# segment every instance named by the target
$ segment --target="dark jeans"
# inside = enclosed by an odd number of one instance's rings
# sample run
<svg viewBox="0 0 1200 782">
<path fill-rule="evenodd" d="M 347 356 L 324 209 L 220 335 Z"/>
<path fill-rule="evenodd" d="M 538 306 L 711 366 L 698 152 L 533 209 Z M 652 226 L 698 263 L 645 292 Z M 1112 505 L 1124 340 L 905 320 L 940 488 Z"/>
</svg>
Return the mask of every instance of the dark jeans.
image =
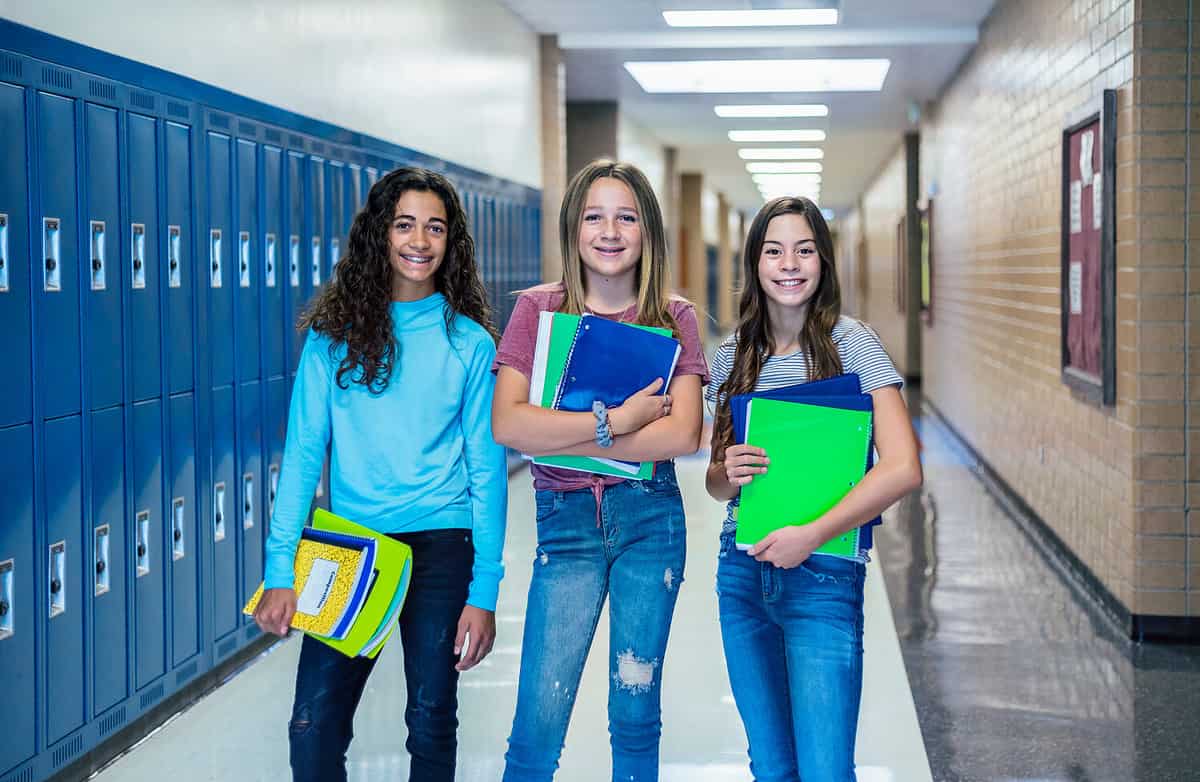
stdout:
<svg viewBox="0 0 1200 782">
<path fill-rule="evenodd" d="M 392 535 L 412 548 L 413 572 L 407 597 L 399 619 L 399 632 L 403 647 L 407 692 L 405 719 L 408 730 L 406 748 L 411 758 L 410 782 L 453 782 L 455 771 L 457 740 L 457 674 L 453 646 L 472 575 L 474 551 L 469 529 L 444 529 Z M 304 637 L 298 669 L 294 707 L 289 727 L 290 761 L 295 782 L 337 782 L 346 780 L 345 755 L 353 736 L 353 718 L 375 660 L 348 657 L 312 638 Z"/>
</svg>

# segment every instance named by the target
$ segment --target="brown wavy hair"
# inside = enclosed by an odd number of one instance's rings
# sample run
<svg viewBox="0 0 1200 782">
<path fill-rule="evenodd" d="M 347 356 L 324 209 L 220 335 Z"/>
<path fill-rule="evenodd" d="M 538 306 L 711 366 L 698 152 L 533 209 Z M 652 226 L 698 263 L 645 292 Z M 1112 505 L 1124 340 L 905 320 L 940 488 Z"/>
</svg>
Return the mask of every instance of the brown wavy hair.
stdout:
<svg viewBox="0 0 1200 782">
<path fill-rule="evenodd" d="M 299 319 L 298 328 L 315 330 L 331 339 L 331 350 L 344 343 L 347 351 L 336 373 L 336 383 L 344 389 L 357 382 L 378 395 L 387 388 L 399 351 L 390 310 L 393 272 L 389 260 L 389 233 L 399 199 L 407 191 L 431 192 L 441 199 L 447 215 L 447 252 L 434 277 L 435 289 L 445 297 L 444 315 L 448 334 L 453 329 L 456 316 L 464 315 L 485 328 L 495 341 L 498 337 L 486 292 L 475 257 L 475 247 L 460 200 L 453 185 L 440 174 L 413 166 L 392 170 L 374 184 L 361 211 L 355 216 L 349 234 L 346 254 L 337 262 L 334 276 Z"/>
<path fill-rule="evenodd" d="M 778 335 L 772 334 L 765 293 L 759 281 L 758 266 L 768 226 L 773 217 L 797 213 L 805 218 L 811 228 L 820 260 L 821 276 L 817 289 L 809 301 L 809 309 L 798 340 L 806 356 L 809 381 L 832 377 L 842 373 L 842 363 L 831 334 L 841 314 L 841 294 L 836 272 L 833 240 L 828 226 L 816 203 L 805 197 L 782 197 L 770 201 L 758 212 L 748 231 L 742 256 L 744 284 L 739 303 L 739 321 L 736 331 L 736 346 L 730 374 L 718 389 L 714 423 L 713 444 L 715 461 L 723 461 L 725 451 L 734 441 L 729 402 L 731 396 L 753 391 L 766 358 L 770 355 Z"/>
<path fill-rule="evenodd" d="M 563 273 L 562 279 L 565 295 L 559 311 L 576 314 L 583 312 L 586 293 L 584 267 L 579 251 L 580 227 L 589 189 L 597 179 L 612 178 L 622 182 L 632 190 L 639 215 L 642 243 L 642 255 L 638 262 L 635 288 L 637 295 L 637 323 L 669 328 L 678 335 L 678 325 L 669 310 L 669 267 L 667 263 L 667 244 L 662 212 L 652 187 L 643 172 L 634 165 L 601 158 L 589 163 L 572 178 L 566 188 L 559 215 L 559 234 Z"/>
</svg>

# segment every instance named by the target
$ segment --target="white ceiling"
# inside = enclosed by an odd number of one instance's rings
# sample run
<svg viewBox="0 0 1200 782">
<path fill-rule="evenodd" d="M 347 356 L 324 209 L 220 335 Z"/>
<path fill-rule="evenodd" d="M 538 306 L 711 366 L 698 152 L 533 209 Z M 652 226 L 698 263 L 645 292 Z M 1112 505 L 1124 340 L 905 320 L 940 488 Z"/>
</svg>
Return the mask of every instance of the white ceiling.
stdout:
<svg viewBox="0 0 1200 782">
<path fill-rule="evenodd" d="M 898 145 L 909 124 L 910 104 L 920 106 L 934 99 L 975 44 L 978 27 L 995 0 L 841 0 L 839 25 L 826 27 L 693 29 L 670 28 L 662 19 L 662 10 L 760 8 L 790 8 L 833 4 L 800 0 L 534 0 L 501 0 L 538 32 L 557 35 L 565 52 L 568 100 L 617 100 L 623 113 L 667 145 L 678 148 L 681 171 L 703 171 L 706 183 L 743 209 L 756 210 L 762 201 L 736 151 L 740 145 L 727 140 L 726 131 L 737 128 L 819 128 L 827 131 L 821 202 L 839 213 L 852 204 Z M 881 92 L 759 94 L 646 94 L 622 66 L 625 61 L 665 60 L 859 58 L 890 58 L 891 66 Z M 719 103 L 775 103 L 827 103 L 828 118 L 749 120 L 717 118 L 712 107 Z"/>
</svg>

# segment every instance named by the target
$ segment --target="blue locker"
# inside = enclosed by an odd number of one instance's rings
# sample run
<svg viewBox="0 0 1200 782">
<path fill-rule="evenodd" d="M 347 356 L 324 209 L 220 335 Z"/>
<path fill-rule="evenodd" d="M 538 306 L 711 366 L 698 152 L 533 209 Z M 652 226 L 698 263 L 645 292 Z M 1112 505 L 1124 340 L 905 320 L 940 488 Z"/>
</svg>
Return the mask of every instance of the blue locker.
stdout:
<svg viewBox="0 0 1200 782">
<path fill-rule="evenodd" d="M 259 298 L 259 287 L 262 283 L 262 265 L 259 261 L 257 215 L 257 165 L 256 144 L 239 138 L 236 145 L 236 158 L 237 206 L 236 210 L 237 232 L 234 244 L 237 286 L 236 301 L 237 382 L 255 380 L 260 377 L 260 346 L 261 308 Z"/>
<path fill-rule="evenodd" d="M 289 397 L 287 379 L 274 379 L 267 382 L 266 408 L 264 418 L 265 477 L 263 482 L 264 510 L 264 539 L 269 532 L 279 480 L 286 434 Z"/>
<path fill-rule="evenodd" d="M 34 289 L 39 316 L 37 354 L 39 370 L 39 395 L 42 401 L 41 412 L 46 419 L 80 412 L 80 362 L 79 270 L 76 245 L 79 227 L 76 212 L 76 121 L 74 100 L 39 91 L 36 98 L 37 112 L 38 201 L 40 208 L 36 216 L 35 269 Z M 78 549 L 72 555 L 78 560 Z"/>
<path fill-rule="evenodd" d="M 233 381 L 234 343 L 234 322 L 233 291 L 238 279 L 232 268 L 231 257 L 236 248 L 236 237 L 232 236 L 231 193 L 231 154 L 230 137 L 210 131 L 207 136 L 208 227 L 204 241 L 210 302 L 209 335 L 209 359 L 211 363 L 211 382 L 213 387 L 230 385 Z"/>
<path fill-rule="evenodd" d="M 263 568 L 262 476 L 262 406 L 260 398 L 262 388 L 260 383 L 249 383 L 238 387 L 237 409 L 239 418 L 237 431 L 239 472 L 237 497 L 239 504 L 236 518 L 242 541 L 242 586 L 238 606 L 243 606 L 262 582 Z M 247 616 L 244 621 L 252 624 L 253 618 Z"/>
<path fill-rule="evenodd" d="M 0 427 L 32 421 L 31 342 L 31 318 L 29 298 L 29 247 L 28 240 L 26 127 L 23 88 L 0 81 L 0 333 L 8 335 L 5 351 L 7 382 L 0 384 Z M 4 767 L 4 754 L 0 748 L 0 768 Z"/>
<path fill-rule="evenodd" d="M 47 744 L 57 742 L 84 723 L 85 672 L 88 666 L 84 638 L 83 584 L 91 584 L 91 567 L 85 567 L 82 522 L 82 437 L 80 416 L 70 416 L 45 422 L 42 468 L 42 495 L 44 499 L 45 515 L 42 555 L 45 579 L 36 608 L 46 623 L 44 654 L 45 672 L 45 698 L 42 702 L 46 716 Z"/>
<path fill-rule="evenodd" d="M 347 175 L 347 181 L 346 190 L 349 200 L 347 219 L 347 234 L 354 217 L 360 210 L 364 200 L 364 174 L 360 165 L 354 164 L 348 164 L 346 169 Z"/>
<path fill-rule="evenodd" d="M 91 410 L 97 410 L 118 405 L 123 401 L 123 339 L 121 239 L 118 140 L 118 113 L 114 109 L 89 103 L 85 106 L 85 171 L 86 195 L 85 216 L 87 221 L 85 265 L 89 267 L 85 277 L 89 282 L 85 287 L 87 322 L 85 337 Z"/>
<path fill-rule="evenodd" d="M 290 284 L 285 260 L 287 253 L 282 221 L 284 209 L 283 198 L 283 168 L 282 149 L 263 145 L 262 152 L 263 241 L 263 358 L 265 378 L 282 377 L 286 368 L 286 327 L 284 309 L 284 290 Z"/>
<path fill-rule="evenodd" d="M 316 294 L 319 287 L 327 278 L 326 272 L 327 266 L 325 261 L 328 244 L 328 224 L 327 209 L 328 203 L 325 186 L 325 162 L 322 158 L 314 156 L 309 159 L 310 182 L 308 208 L 309 222 L 311 235 L 309 245 L 310 280 L 312 289 L 312 295 Z"/>
<path fill-rule="evenodd" d="M 345 214 L 345 181 L 344 166 L 341 162 L 329 161 L 327 178 L 328 192 L 328 228 L 329 246 L 324 273 L 325 280 L 331 278 L 337 263 L 341 257 L 347 231 L 347 224 Z"/>
<path fill-rule="evenodd" d="M 134 402 L 148 399 L 161 395 L 161 346 L 159 282 L 160 276 L 157 193 L 158 152 L 157 123 L 154 118 L 132 113 L 127 115 L 128 149 L 129 216 L 125 252 L 129 284 L 132 391 Z"/>
<path fill-rule="evenodd" d="M 194 389 L 193 355 L 195 350 L 194 339 L 194 289 L 196 276 L 192 258 L 192 204 L 191 127 L 169 121 L 164 123 L 165 209 L 166 225 L 166 265 L 164 273 L 166 280 L 166 357 L 169 393 L 176 394 Z"/>
<path fill-rule="evenodd" d="M 168 533 L 170 549 L 171 589 L 171 627 L 173 668 L 186 663 L 200 651 L 199 602 L 200 589 L 197 544 L 196 511 L 197 507 L 195 467 L 196 445 L 194 397 L 189 393 L 169 399 L 170 431 Z"/>
<path fill-rule="evenodd" d="M 130 553 L 134 574 L 134 619 L 136 672 L 135 688 L 140 690 L 165 674 L 165 572 L 163 551 L 167 541 L 165 512 L 162 493 L 163 459 L 162 406 L 158 399 L 135 404 L 132 408 L 132 435 L 130 443 L 133 471 L 130 477 L 131 510 Z"/>
<path fill-rule="evenodd" d="M 209 521 L 209 537 L 213 542 L 213 582 L 206 592 L 212 596 L 213 604 L 214 639 L 219 640 L 238 628 L 242 604 L 238 604 L 238 524 L 242 523 L 237 510 L 237 479 L 235 475 L 235 455 L 234 442 L 235 420 L 233 387 L 226 387 L 212 391 L 212 439 L 213 479 L 211 504 L 212 517 Z"/>
<path fill-rule="evenodd" d="M 0 774 L 33 756 L 37 748 L 35 728 L 37 723 L 35 623 L 45 614 L 41 591 L 34 587 L 43 580 L 34 576 L 41 569 L 36 563 L 34 545 L 32 426 L 23 425 L 0 430 L 0 470 L 6 477 L 5 489 L 0 494 L 0 515 L 5 521 L 0 527 L 0 610 L 0 671 L 4 672 L 4 698 L 7 705 L 4 730 L 0 731 Z"/>
<path fill-rule="evenodd" d="M 92 662 L 92 680 L 94 684 L 93 715 L 99 715 L 129 695 L 128 659 L 129 651 L 126 616 L 126 577 L 129 572 L 128 566 L 125 501 L 125 481 L 124 408 L 117 407 L 92 413 L 92 447 L 89 461 L 92 519 L 90 593 L 93 607 Z"/>
<path fill-rule="evenodd" d="M 288 185 L 289 249 L 289 290 L 285 318 L 285 325 L 289 354 L 287 362 L 289 373 L 295 373 L 303 343 L 303 336 L 296 328 L 297 319 L 304 310 L 312 293 L 312 277 L 307 261 L 305 237 L 311 236 L 311 228 L 306 221 L 306 192 L 309 184 L 304 156 L 296 152 L 289 152 L 287 176 Z"/>
</svg>

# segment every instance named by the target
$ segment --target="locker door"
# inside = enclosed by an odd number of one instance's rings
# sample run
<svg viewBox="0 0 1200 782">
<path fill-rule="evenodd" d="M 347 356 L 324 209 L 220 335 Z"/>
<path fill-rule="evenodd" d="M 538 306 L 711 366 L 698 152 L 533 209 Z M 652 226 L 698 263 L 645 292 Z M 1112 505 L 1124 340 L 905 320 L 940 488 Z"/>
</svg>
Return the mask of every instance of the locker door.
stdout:
<svg viewBox="0 0 1200 782">
<path fill-rule="evenodd" d="M 307 262 L 305 238 L 311 235 L 312 229 L 306 220 L 306 191 L 309 185 L 304 157 L 301 153 L 288 152 L 289 233 L 288 247 L 289 257 L 289 297 L 285 323 L 289 355 L 287 363 L 288 373 L 295 373 L 303 343 L 303 336 L 296 328 L 297 319 L 304 310 L 312 292 L 312 277 Z"/>
<path fill-rule="evenodd" d="M 132 390 L 134 402 L 148 399 L 161 395 L 160 272 L 162 264 L 159 252 L 157 189 L 158 154 L 157 123 L 154 118 L 131 113 L 128 117 L 128 148 L 129 216 L 126 232 L 125 262 L 129 283 Z"/>
<path fill-rule="evenodd" d="M 239 505 L 236 517 L 242 540 L 242 587 L 238 604 L 239 609 L 246 603 L 262 581 L 263 565 L 262 479 L 262 415 L 260 395 L 262 389 L 260 383 L 249 383 L 239 387 L 237 404 L 239 423 L 237 436 L 238 442 L 239 469 L 237 498 Z M 253 624 L 253 618 L 245 616 L 243 622 Z"/>
<path fill-rule="evenodd" d="M 311 287 L 314 295 L 327 276 L 325 259 L 328 245 L 328 219 L 327 214 L 328 202 L 325 185 L 325 162 L 322 158 L 313 156 L 309 161 L 310 183 L 308 208 L 309 212 L 310 237 L 309 248 L 309 266 Z"/>
<path fill-rule="evenodd" d="M 194 386 L 193 358 L 194 348 L 194 309 L 193 298 L 196 278 L 192 255 L 191 144 L 191 127 L 173 122 L 166 122 L 164 130 L 165 202 L 166 216 L 166 266 L 163 273 L 166 278 L 166 359 L 169 394 L 193 390 Z"/>
<path fill-rule="evenodd" d="M 287 246 L 283 231 L 282 177 L 283 173 L 282 149 L 265 145 L 262 149 L 263 166 L 262 170 L 263 226 L 262 236 L 263 246 L 263 353 L 265 378 L 282 377 L 286 368 L 285 344 L 284 291 L 289 282 L 286 264 Z"/>
<path fill-rule="evenodd" d="M 31 318 L 29 298 L 29 259 L 27 198 L 28 194 L 25 109 L 25 89 L 0 81 L 0 333 L 9 335 L 5 346 L 8 381 L 0 385 L 0 427 L 32 421 L 31 344 Z M 4 753 L 0 748 L 0 767 L 3 767 Z"/>
<path fill-rule="evenodd" d="M 327 178 L 328 192 L 328 226 L 329 248 L 325 264 L 324 275 L 326 280 L 333 276 L 337 262 L 341 257 L 342 249 L 346 234 L 344 188 L 344 166 L 341 162 L 329 161 Z"/>
<path fill-rule="evenodd" d="M 286 378 L 268 381 L 267 392 L 267 406 L 264 417 L 265 425 L 264 439 L 265 453 L 265 477 L 263 482 L 264 508 L 264 539 L 269 532 L 279 479 L 286 433 L 288 406 L 288 384 Z"/>
<path fill-rule="evenodd" d="M 7 706 L 4 730 L 0 730 L 0 769 L 9 769 L 33 756 L 37 749 L 35 729 L 37 722 L 35 623 L 41 620 L 45 606 L 39 586 L 43 580 L 34 576 L 37 569 L 34 546 L 32 426 L 23 425 L 0 430 L 0 470 L 6 477 L 5 490 L 0 493 L 0 517 L 7 521 L 0 525 L 0 668 L 4 673 L 4 696 Z"/>
<path fill-rule="evenodd" d="M 97 410 L 118 405 L 123 401 L 123 342 L 121 236 L 119 201 L 118 115 L 115 109 L 88 103 L 85 108 L 85 164 L 87 240 L 84 262 L 89 268 L 84 294 L 88 325 L 85 335 L 91 410 Z"/>
<path fill-rule="evenodd" d="M 236 511 L 237 486 L 235 472 L 233 387 L 227 387 L 212 391 L 212 440 L 213 456 L 212 517 L 209 521 L 210 536 L 213 541 L 213 583 L 209 589 L 214 605 L 214 639 L 219 640 L 238 628 L 241 605 L 237 604 L 238 596 L 238 573 L 237 526 L 240 522 L 240 516 Z"/>
<path fill-rule="evenodd" d="M 231 258 L 236 249 L 236 237 L 232 236 L 231 195 L 230 181 L 231 159 L 230 137 L 221 134 L 209 132 L 207 137 L 208 227 L 202 246 L 206 247 L 207 261 L 206 267 L 211 308 L 209 357 L 212 369 L 212 387 L 219 387 L 233 383 L 234 339 L 233 291 L 238 279 L 232 268 Z"/>
<path fill-rule="evenodd" d="M 170 432 L 168 532 L 170 546 L 171 590 L 171 632 L 173 639 L 173 668 L 182 665 L 199 652 L 199 593 L 196 516 L 197 502 L 195 487 L 195 439 L 194 398 L 190 393 L 170 398 Z"/>
<path fill-rule="evenodd" d="M 239 138 L 236 145 L 237 219 L 237 234 L 234 241 L 237 320 L 237 382 L 255 380 L 260 377 L 260 348 L 261 308 L 259 298 L 259 287 L 263 281 L 257 221 L 257 144 Z"/>
<path fill-rule="evenodd" d="M 79 272 L 77 247 L 78 224 L 76 212 L 76 124 L 74 100 L 39 91 L 37 99 L 39 185 L 38 202 L 40 206 L 35 223 L 38 234 L 35 244 L 35 299 L 39 314 L 37 354 L 40 374 L 38 392 L 42 400 L 42 413 L 47 419 L 80 412 L 80 359 Z M 78 561 L 78 549 L 72 555 Z"/>
<path fill-rule="evenodd" d="M 162 405 L 158 399 L 133 405 L 131 446 L 133 471 L 129 482 L 134 505 L 131 509 L 130 555 L 134 573 L 134 626 L 136 637 L 136 670 L 135 689 L 143 689 L 165 673 L 165 580 L 163 551 L 167 540 L 162 487 L 163 454 Z"/>
<path fill-rule="evenodd" d="M 126 575 L 128 571 L 124 469 L 125 457 L 123 407 L 92 413 L 92 451 L 90 461 L 92 526 L 89 588 L 93 607 L 92 665 L 94 688 L 94 715 L 99 715 L 128 696 L 128 668 L 129 652 L 126 615 Z"/>
<path fill-rule="evenodd" d="M 43 480 L 46 537 L 41 553 L 45 577 L 37 604 L 39 614 L 46 623 L 45 669 L 46 692 L 42 704 L 46 711 L 47 745 L 56 742 L 83 724 L 86 662 L 83 611 L 84 584 L 91 584 L 91 567 L 84 567 L 84 547 L 82 543 L 82 437 L 80 416 L 71 416 L 46 422 L 44 429 Z"/>
</svg>

